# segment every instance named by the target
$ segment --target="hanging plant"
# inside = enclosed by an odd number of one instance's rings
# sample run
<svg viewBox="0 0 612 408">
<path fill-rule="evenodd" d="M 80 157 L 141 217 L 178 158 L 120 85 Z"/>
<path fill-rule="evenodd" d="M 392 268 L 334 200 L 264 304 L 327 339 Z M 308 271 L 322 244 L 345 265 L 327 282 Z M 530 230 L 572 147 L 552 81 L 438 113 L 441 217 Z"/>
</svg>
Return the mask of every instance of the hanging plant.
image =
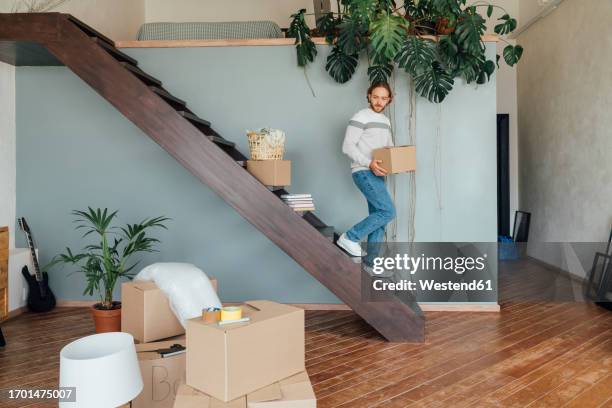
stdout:
<svg viewBox="0 0 612 408">
<path fill-rule="evenodd" d="M 316 30 L 311 30 L 305 21 L 306 10 L 302 9 L 293 14 L 288 36 L 295 39 L 298 65 L 302 67 L 315 60 L 317 51 L 311 35 L 323 36 L 332 47 L 326 62 L 326 70 L 337 83 L 344 83 L 351 79 L 357 68 L 360 55 L 365 52 L 368 57 L 368 74 L 370 82 L 387 82 L 396 68 L 406 71 L 413 79 L 417 93 L 435 103 L 442 102 L 453 88 L 455 78 L 461 77 L 468 83 L 484 84 L 489 80 L 502 56 L 497 55 L 496 62 L 486 59 L 486 49 L 482 37 L 488 27 L 482 13 L 491 18 L 495 7 L 504 11 L 493 31 L 501 36 L 509 34 L 517 28 L 517 22 L 502 8 L 484 1 L 477 1 L 467 6 L 467 0 L 405 0 L 400 7 L 395 0 L 338 0 L 338 13 L 328 12 L 316 20 Z M 501 38 L 507 44 L 502 53 L 504 61 L 511 67 L 521 59 L 523 48 L 519 45 L 514 46 Z"/>
</svg>

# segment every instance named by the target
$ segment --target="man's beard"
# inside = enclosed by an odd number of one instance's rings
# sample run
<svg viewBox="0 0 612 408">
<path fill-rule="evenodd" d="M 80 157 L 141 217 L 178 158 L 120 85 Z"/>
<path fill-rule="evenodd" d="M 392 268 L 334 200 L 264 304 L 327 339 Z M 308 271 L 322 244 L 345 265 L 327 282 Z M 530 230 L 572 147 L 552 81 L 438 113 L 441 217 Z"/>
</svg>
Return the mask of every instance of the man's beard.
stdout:
<svg viewBox="0 0 612 408">
<path fill-rule="evenodd" d="M 384 107 L 379 110 L 377 110 L 377 109 L 374 105 L 370 103 L 370 107 L 373 111 L 378 112 L 382 112 L 384 109 Z"/>
</svg>

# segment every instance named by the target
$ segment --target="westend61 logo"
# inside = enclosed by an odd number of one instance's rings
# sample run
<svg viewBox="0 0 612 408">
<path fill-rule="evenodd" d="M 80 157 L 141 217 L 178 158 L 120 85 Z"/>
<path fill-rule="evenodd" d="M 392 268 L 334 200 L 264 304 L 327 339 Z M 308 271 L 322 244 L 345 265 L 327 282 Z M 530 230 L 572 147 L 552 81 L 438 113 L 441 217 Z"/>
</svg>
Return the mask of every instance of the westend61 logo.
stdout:
<svg viewBox="0 0 612 408">
<path fill-rule="evenodd" d="M 396 257 L 376 257 L 373 261 L 372 270 L 374 274 L 379 275 L 392 270 L 398 271 L 403 270 L 408 272 L 413 275 L 420 271 L 452 271 L 459 275 L 463 274 L 467 271 L 475 270 L 480 271 L 484 270 L 486 266 L 485 262 L 487 254 L 477 257 L 456 257 L 426 256 L 423 254 L 417 257 L 410 256 L 407 254 L 396 254 Z"/>
<path fill-rule="evenodd" d="M 497 272 L 497 242 L 386 242 L 375 244 L 367 244 L 366 255 L 362 260 L 361 288 L 363 301 L 386 301 L 392 296 L 406 303 L 417 302 L 496 302 Z"/>
</svg>

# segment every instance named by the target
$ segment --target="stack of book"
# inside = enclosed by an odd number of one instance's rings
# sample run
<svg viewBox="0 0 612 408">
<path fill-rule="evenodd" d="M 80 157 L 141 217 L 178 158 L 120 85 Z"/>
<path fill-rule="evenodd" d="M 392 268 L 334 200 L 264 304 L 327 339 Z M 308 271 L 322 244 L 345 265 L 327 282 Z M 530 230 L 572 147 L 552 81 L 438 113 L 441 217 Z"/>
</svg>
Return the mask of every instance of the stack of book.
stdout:
<svg viewBox="0 0 612 408">
<path fill-rule="evenodd" d="M 284 202 L 296 212 L 311 211 L 315 211 L 315 208 L 311 194 L 285 194 L 280 196 Z"/>
</svg>

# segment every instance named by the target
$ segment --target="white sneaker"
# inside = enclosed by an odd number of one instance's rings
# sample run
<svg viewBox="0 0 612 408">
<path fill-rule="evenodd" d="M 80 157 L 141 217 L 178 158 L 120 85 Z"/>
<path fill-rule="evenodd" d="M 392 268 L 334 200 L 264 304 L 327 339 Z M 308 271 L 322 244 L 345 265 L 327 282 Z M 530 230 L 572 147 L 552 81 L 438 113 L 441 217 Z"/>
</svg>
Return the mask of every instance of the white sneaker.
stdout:
<svg viewBox="0 0 612 408">
<path fill-rule="evenodd" d="M 344 232 L 337 240 L 337 245 L 354 257 L 361 257 L 362 255 L 361 245 L 357 242 L 351 241 Z"/>
</svg>

